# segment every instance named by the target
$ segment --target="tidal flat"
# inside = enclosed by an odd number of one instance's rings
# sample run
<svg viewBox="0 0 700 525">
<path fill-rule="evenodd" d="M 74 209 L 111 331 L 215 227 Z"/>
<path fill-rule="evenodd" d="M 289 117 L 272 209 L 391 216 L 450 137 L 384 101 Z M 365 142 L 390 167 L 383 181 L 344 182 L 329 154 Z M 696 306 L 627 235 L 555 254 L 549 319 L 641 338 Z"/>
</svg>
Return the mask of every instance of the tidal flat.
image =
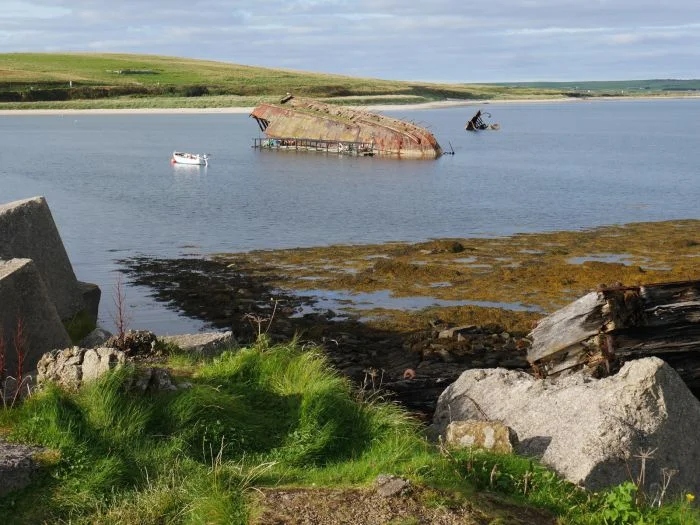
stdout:
<svg viewBox="0 0 700 525">
<path fill-rule="evenodd" d="M 273 286 L 305 295 L 310 289 L 319 294 L 342 294 L 344 310 L 382 328 L 409 329 L 415 317 L 428 313 L 433 316 L 439 309 L 440 315 L 455 323 L 487 324 L 495 322 L 512 331 L 527 331 L 531 321 L 559 308 L 601 285 L 622 284 L 633 285 L 700 278 L 700 220 L 683 220 L 608 226 L 587 230 L 521 234 L 496 238 L 453 238 L 414 243 L 395 243 L 364 245 L 340 245 L 300 249 L 262 250 L 233 254 L 214 254 L 211 259 L 234 268 L 248 268 Z M 411 298 L 427 298 L 436 305 L 423 308 L 391 308 L 392 301 L 381 298 L 405 299 L 404 305 L 411 306 Z M 440 303 L 464 301 L 464 304 L 440 307 Z M 377 304 L 366 305 L 368 296 L 378 298 Z"/>
<path fill-rule="evenodd" d="M 394 393 L 402 404 L 429 418 L 440 392 L 465 369 L 496 367 L 529 369 L 526 356 L 530 343 L 528 332 L 539 319 L 602 285 L 630 285 L 700 279 L 700 220 L 684 220 L 607 226 L 588 230 L 521 234 L 495 238 L 451 238 L 412 243 L 349 245 L 212 254 L 209 258 L 154 259 L 141 257 L 123 260 L 124 271 L 135 284 L 150 287 L 156 298 L 190 317 L 201 319 L 216 328 L 232 330 L 239 341 L 248 342 L 263 334 L 278 342 L 295 338 L 321 346 L 337 369 L 365 388 L 380 386 Z M 441 337 L 450 327 L 461 327 L 460 337 Z"/>
</svg>

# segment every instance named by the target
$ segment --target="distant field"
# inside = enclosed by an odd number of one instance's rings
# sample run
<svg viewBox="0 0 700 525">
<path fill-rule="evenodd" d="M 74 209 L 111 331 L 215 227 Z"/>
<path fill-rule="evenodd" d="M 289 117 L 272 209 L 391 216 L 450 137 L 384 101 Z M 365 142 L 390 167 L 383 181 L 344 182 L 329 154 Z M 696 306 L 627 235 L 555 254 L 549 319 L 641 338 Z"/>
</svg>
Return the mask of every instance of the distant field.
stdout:
<svg viewBox="0 0 700 525">
<path fill-rule="evenodd" d="M 57 108 L 107 108 L 230 107 L 250 106 L 264 100 L 273 100 L 288 93 L 355 104 L 390 103 L 414 103 L 449 99 L 468 100 L 643 95 L 657 95 L 691 93 L 700 89 L 700 80 L 655 80 L 616 82 L 471 84 L 446 84 L 422 82 L 405 82 L 256 67 L 209 61 L 146 55 L 77 53 L 64 54 L 0 53 L 0 109 Z"/>
</svg>

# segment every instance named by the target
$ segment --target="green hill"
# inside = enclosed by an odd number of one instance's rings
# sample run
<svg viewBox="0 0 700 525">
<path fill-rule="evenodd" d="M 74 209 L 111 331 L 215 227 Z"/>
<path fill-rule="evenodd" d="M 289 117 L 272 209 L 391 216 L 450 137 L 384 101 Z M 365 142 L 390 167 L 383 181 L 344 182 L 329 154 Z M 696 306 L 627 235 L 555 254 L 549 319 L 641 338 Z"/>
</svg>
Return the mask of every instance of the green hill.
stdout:
<svg viewBox="0 0 700 525">
<path fill-rule="evenodd" d="M 662 95 L 696 91 L 700 86 L 700 80 L 659 80 L 618 82 L 457 84 L 397 81 L 247 66 L 221 62 L 148 55 L 82 53 L 0 53 L 0 108 L 11 109 L 43 108 L 50 107 L 61 108 L 192 107 L 217 107 L 250 106 L 264 100 L 274 100 L 287 93 L 352 104 L 393 103 L 416 103 L 448 99 L 469 100 L 535 98 L 556 98 L 622 95 Z"/>
</svg>

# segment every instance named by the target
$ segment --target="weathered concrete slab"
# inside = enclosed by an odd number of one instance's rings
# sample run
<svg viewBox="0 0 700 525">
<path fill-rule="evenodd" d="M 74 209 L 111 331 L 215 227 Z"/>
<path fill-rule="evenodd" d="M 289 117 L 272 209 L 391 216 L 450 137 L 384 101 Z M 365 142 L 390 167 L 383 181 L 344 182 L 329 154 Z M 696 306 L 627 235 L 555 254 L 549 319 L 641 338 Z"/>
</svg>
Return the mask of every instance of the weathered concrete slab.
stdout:
<svg viewBox="0 0 700 525">
<path fill-rule="evenodd" d="M 83 299 L 84 311 L 92 320 L 96 325 L 99 312 L 99 305 L 101 298 L 101 290 L 97 284 L 78 281 L 79 288 Z"/>
<path fill-rule="evenodd" d="M 231 348 L 236 345 L 236 341 L 231 331 L 221 333 L 215 332 L 192 334 L 186 334 L 166 336 L 159 336 L 158 339 L 165 343 L 173 344 L 179 347 L 183 350 L 205 357 L 210 357 L 218 355 L 223 351 Z"/>
<path fill-rule="evenodd" d="M 34 262 L 29 259 L 14 259 L 7 261 L 0 260 L 0 333 L 5 344 L 6 368 L 9 375 L 15 375 L 17 366 L 17 357 L 15 349 L 15 338 L 17 334 L 18 323 L 20 323 L 25 343 L 24 373 L 34 369 L 40 357 L 50 350 L 70 346 L 71 342 L 68 334 L 49 295 L 48 291 Z"/>
<path fill-rule="evenodd" d="M 33 260 L 48 292 L 48 296 L 55 306 L 61 320 L 68 320 L 84 308 L 83 295 L 48 205 L 44 197 L 35 197 L 0 205 L 0 259 L 26 258 Z"/>
</svg>

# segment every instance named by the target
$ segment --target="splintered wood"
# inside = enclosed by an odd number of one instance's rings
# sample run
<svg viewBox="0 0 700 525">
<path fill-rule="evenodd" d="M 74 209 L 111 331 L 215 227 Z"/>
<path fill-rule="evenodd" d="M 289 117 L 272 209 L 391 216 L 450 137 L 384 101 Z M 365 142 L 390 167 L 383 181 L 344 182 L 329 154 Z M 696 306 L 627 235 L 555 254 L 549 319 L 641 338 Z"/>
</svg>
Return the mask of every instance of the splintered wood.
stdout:
<svg viewBox="0 0 700 525">
<path fill-rule="evenodd" d="M 662 358 L 675 368 L 691 388 L 700 388 L 700 280 L 632 286 L 618 286 L 600 287 L 541 320 L 529 335 L 533 342 L 527 358 L 536 373 L 543 377 L 559 374 L 567 370 L 587 368 L 599 375 L 605 375 L 628 359 L 655 356 Z"/>
</svg>

